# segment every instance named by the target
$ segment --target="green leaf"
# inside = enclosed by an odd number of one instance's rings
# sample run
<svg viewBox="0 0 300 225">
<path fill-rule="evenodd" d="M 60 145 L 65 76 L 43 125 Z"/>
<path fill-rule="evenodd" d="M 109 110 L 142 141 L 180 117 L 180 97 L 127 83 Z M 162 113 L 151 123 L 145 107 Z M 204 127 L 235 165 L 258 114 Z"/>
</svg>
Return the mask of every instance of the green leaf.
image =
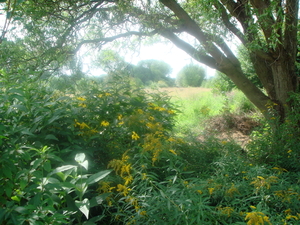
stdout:
<svg viewBox="0 0 300 225">
<path fill-rule="evenodd" d="M 45 171 L 50 172 L 51 170 L 51 164 L 49 160 L 48 160 L 44 163 L 44 167 Z"/>
<path fill-rule="evenodd" d="M 57 137 L 52 134 L 48 134 L 45 138 L 47 140 L 54 140 L 59 141 Z"/>
<path fill-rule="evenodd" d="M 95 198 L 90 199 L 90 207 L 93 207 L 99 205 L 103 203 L 103 200 L 104 202 L 106 198 L 112 194 L 110 193 L 105 193 L 99 196 L 93 197 Z"/>
<path fill-rule="evenodd" d="M 70 165 L 64 165 L 66 166 L 62 166 L 55 169 L 48 175 L 50 175 L 60 172 L 67 171 L 65 170 L 70 170 L 75 168 L 78 166 Z"/>
<path fill-rule="evenodd" d="M 77 201 L 76 199 L 75 204 L 78 208 L 86 217 L 88 220 L 89 213 L 90 203 L 88 199 L 86 198 L 82 201 Z"/>
<path fill-rule="evenodd" d="M 12 196 L 11 199 L 15 201 L 20 202 L 21 199 L 17 196 Z"/>
<path fill-rule="evenodd" d="M 12 193 L 13 189 L 13 184 L 12 186 L 10 182 L 6 184 L 5 187 L 5 192 L 7 197 L 10 197 Z"/>
<path fill-rule="evenodd" d="M 101 171 L 95 174 L 94 174 L 88 178 L 87 183 L 89 185 L 97 182 L 107 176 L 112 170 L 104 170 L 106 171 Z"/>
<path fill-rule="evenodd" d="M 77 155 L 76 153 L 75 160 L 75 161 L 79 163 L 83 162 L 85 158 L 85 154 L 83 153 L 78 153 Z"/>
<path fill-rule="evenodd" d="M 12 179 L 12 173 L 10 168 L 8 167 L 3 167 L 3 174 L 4 174 L 6 178 Z"/>
<path fill-rule="evenodd" d="M 0 0 L 0 3 L 2 3 L 6 2 L 6 0 Z"/>
<path fill-rule="evenodd" d="M 88 170 L 88 160 L 83 161 L 82 163 L 78 163 L 87 170 Z"/>
<path fill-rule="evenodd" d="M 33 169 L 37 169 L 43 161 L 44 160 L 40 158 L 38 159 L 37 159 L 32 162 L 31 163 L 31 164 L 33 168 Z"/>
</svg>

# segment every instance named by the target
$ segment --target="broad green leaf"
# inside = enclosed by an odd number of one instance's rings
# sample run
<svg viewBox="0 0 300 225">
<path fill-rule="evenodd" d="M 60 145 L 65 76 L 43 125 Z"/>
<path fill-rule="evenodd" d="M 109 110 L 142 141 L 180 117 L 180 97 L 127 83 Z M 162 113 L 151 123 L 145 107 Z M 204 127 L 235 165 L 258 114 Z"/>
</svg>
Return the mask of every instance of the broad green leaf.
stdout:
<svg viewBox="0 0 300 225">
<path fill-rule="evenodd" d="M 95 174 L 94 174 L 88 178 L 87 183 L 89 185 L 97 182 L 107 176 L 112 170 L 107 170 L 99 172 Z"/>
<path fill-rule="evenodd" d="M 97 196 L 91 199 L 90 200 L 90 207 L 92 207 L 102 204 L 109 195 L 111 195 L 111 193 L 104 193 L 104 194 Z"/>
<path fill-rule="evenodd" d="M 83 162 L 85 158 L 85 154 L 83 153 L 78 153 L 77 155 L 76 153 L 75 160 L 75 161 L 79 163 Z"/>
<path fill-rule="evenodd" d="M 34 135 L 33 133 L 29 131 L 29 129 L 25 130 L 24 130 L 20 133 L 22 134 L 31 136 L 35 136 Z"/>
<path fill-rule="evenodd" d="M 12 179 L 12 175 L 11 168 L 9 167 L 3 167 L 2 170 L 4 171 L 2 171 L 6 178 Z"/>
<path fill-rule="evenodd" d="M 44 167 L 42 168 L 44 168 L 46 172 L 50 172 L 51 170 L 51 164 L 49 160 L 48 160 L 44 163 Z"/>
<path fill-rule="evenodd" d="M 6 183 L 5 188 L 5 192 L 7 197 L 10 197 L 12 193 L 13 189 L 12 185 L 9 184 L 11 183 Z"/>
<path fill-rule="evenodd" d="M 75 204 L 78 208 L 86 217 L 88 220 L 89 214 L 90 203 L 89 201 L 86 197 L 83 201 L 77 201 L 76 199 Z"/>
<path fill-rule="evenodd" d="M 50 173 L 50 175 L 60 172 L 67 171 L 65 170 L 70 170 L 75 168 L 78 166 L 70 165 L 64 165 L 66 166 L 62 166 L 55 169 Z"/>
<path fill-rule="evenodd" d="M 41 202 L 42 194 L 43 193 L 37 193 L 29 202 L 29 204 L 31 204 L 35 206 L 39 206 Z"/>
<path fill-rule="evenodd" d="M 54 122 L 56 120 L 61 118 L 63 116 L 59 115 L 54 115 L 53 117 L 48 120 L 48 124 L 50 124 Z"/>
<path fill-rule="evenodd" d="M 28 210 L 24 207 L 18 206 L 20 207 L 16 207 L 14 210 L 21 214 L 25 214 L 27 211 Z"/>
<path fill-rule="evenodd" d="M 30 163 L 32 164 L 29 164 L 33 166 L 32 167 L 33 169 L 37 169 L 41 164 L 43 161 L 43 160 L 44 159 L 40 158 L 38 159 L 37 159 Z"/>
<path fill-rule="evenodd" d="M 17 196 L 12 196 L 11 199 L 15 201 L 20 202 L 21 199 Z"/>
<path fill-rule="evenodd" d="M 58 138 L 52 134 L 48 134 L 45 138 L 46 140 L 50 140 L 48 139 L 53 140 L 59 141 L 58 140 Z"/>
<path fill-rule="evenodd" d="M 88 170 L 88 160 L 83 161 L 82 163 L 78 163 L 87 170 Z"/>
</svg>

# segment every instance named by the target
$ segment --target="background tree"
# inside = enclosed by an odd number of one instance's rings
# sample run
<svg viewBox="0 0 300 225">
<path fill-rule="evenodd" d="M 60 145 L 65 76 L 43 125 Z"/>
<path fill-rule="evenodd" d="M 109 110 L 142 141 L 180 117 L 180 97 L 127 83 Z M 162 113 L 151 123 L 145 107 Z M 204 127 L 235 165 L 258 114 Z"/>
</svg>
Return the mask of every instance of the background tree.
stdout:
<svg viewBox="0 0 300 225">
<path fill-rule="evenodd" d="M 149 85 L 152 81 L 156 83 L 160 81 L 165 81 L 168 85 L 168 86 L 172 85 L 172 79 L 168 76 L 171 74 L 172 70 L 171 66 L 168 64 L 164 62 L 159 60 L 150 59 L 148 60 L 144 60 L 140 61 L 134 69 L 133 72 L 133 76 L 140 79 L 145 85 Z"/>
<path fill-rule="evenodd" d="M 184 87 L 189 87 L 187 86 L 194 87 L 200 87 L 205 77 L 205 70 L 204 68 L 197 65 L 191 64 L 189 64 L 182 68 L 177 75 L 176 81 L 177 85 Z"/>
<path fill-rule="evenodd" d="M 43 55 L 43 62 L 50 62 L 45 67 L 54 66 L 54 56 L 60 55 L 57 65 L 70 54 L 86 44 L 92 44 L 94 48 L 117 39 L 134 36 L 140 37 L 151 36 L 157 34 L 169 40 L 199 62 L 226 74 L 245 95 L 268 117 L 267 106 L 272 102 L 274 107 L 283 119 L 291 106 L 288 93 L 296 91 L 297 87 L 296 65 L 295 67 L 297 48 L 297 28 L 299 4 L 298 0 L 277 1 L 273 0 L 265 1 L 247 1 L 219 0 L 207 1 L 191 0 L 178 2 L 174 0 L 144 1 L 122 1 L 118 0 L 84 1 L 68 1 L 62 0 L 56 1 L 28 0 L 18 5 L 15 14 L 20 18 L 25 30 L 24 34 L 28 35 L 35 45 L 31 45 L 36 57 Z M 265 93 L 248 79 L 236 55 L 227 44 L 231 37 L 235 37 L 247 49 L 256 74 L 264 87 Z M 190 39 L 186 39 L 185 33 L 189 35 Z M 47 57 L 40 52 L 47 52 Z M 130 46 L 130 40 L 125 43 Z"/>
</svg>

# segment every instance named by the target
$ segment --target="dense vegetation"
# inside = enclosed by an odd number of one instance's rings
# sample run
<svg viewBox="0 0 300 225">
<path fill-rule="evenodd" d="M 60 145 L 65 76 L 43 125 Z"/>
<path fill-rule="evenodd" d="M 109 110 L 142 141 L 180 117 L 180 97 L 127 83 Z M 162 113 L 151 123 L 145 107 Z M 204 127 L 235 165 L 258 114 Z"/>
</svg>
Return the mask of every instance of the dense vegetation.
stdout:
<svg viewBox="0 0 300 225">
<path fill-rule="evenodd" d="M 0 128 L 1 146 L 1 201 L 0 218 L 1 224 L 208 224 L 294 224 L 300 219 L 299 210 L 299 136 L 288 129 L 299 119 L 299 107 L 295 108 L 284 125 L 278 125 L 275 117 L 270 121 L 261 120 L 261 128 L 252 133 L 252 141 L 243 149 L 232 140 L 215 138 L 206 132 L 203 139 L 199 140 L 199 126 L 209 119 L 217 115 L 222 117 L 224 122 L 238 112 L 243 114 L 255 110 L 245 97 L 235 94 L 214 96 L 209 90 L 201 96 L 183 96 L 171 98 L 166 94 L 143 90 L 130 85 L 126 78 L 103 86 L 87 79 L 85 85 L 89 87 L 87 91 L 80 91 L 72 89 L 64 91 L 53 90 L 47 81 L 29 82 L 25 79 L 17 79 L 1 70 L 1 124 Z M 271 126 L 280 126 L 276 133 L 271 131 Z M 218 105 L 211 103 L 218 97 Z M 270 112 L 273 106 L 269 105 Z"/>
<path fill-rule="evenodd" d="M 283 224 L 299 224 L 300 192 L 300 139 L 300 99 L 298 83 L 299 67 L 298 46 L 298 13 L 299 5 L 297 0 L 275 1 L 249 1 L 197 0 L 183 1 L 167 0 L 151 1 L 91 0 L 71 1 L 15 0 L 1 1 L 2 12 L 6 15 L 0 38 L 0 178 L 0 224 L 6 225 L 83 224 L 202 224 L 245 224 L 250 225 Z M 144 60 L 135 65 L 128 64 L 119 54 L 112 50 L 100 51 L 104 45 L 121 39 L 110 46 L 129 49 L 134 49 L 148 37 L 158 40 L 158 35 L 171 42 L 191 56 L 195 60 L 221 72 L 214 82 L 214 89 L 193 95 L 185 93 L 175 96 L 148 88 L 174 86 L 174 80 L 170 78 L 171 67 L 162 61 Z M 87 77 L 82 68 L 81 49 L 89 45 L 94 54 L 94 65 L 99 64 L 107 75 L 100 77 Z M 188 65 L 178 76 L 182 86 L 210 85 L 203 77 L 203 70 L 195 65 Z M 237 55 L 227 44 L 234 35 L 243 47 Z M 248 138 L 241 144 L 234 134 L 239 132 Z"/>
</svg>

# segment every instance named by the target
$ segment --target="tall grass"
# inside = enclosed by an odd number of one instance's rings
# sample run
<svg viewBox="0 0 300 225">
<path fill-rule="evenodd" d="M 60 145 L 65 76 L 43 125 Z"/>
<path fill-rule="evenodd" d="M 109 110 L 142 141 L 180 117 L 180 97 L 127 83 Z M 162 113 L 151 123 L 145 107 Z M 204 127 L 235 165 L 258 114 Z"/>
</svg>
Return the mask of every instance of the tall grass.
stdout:
<svg viewBox="0 0 300 225">
<path fill-rule="evenodd" d="M 200 133 L 205 127 L 207 120 L 212 117 L 219 115 L 224 114 L 225 110 L 227 112 L 239 114 L 247 113 L 255 111 L 255 108 L 251 102 L 246 98 L 242 92 L 237 90 L 226 94 L 216 94 L 209 90 L 203 89 L 206 91 L 200 92 L 201 88 L 197 94 L 193 89 L 186 88 L 185 91 L 177 92 L 177 95 L 173 95 L 171 100 L 178 106 L 181 112 L 177 115 L 176 120 L 176 125 L 175 129 L 178 134 L 183 134 L 187 132 Z"/>
</svg>

